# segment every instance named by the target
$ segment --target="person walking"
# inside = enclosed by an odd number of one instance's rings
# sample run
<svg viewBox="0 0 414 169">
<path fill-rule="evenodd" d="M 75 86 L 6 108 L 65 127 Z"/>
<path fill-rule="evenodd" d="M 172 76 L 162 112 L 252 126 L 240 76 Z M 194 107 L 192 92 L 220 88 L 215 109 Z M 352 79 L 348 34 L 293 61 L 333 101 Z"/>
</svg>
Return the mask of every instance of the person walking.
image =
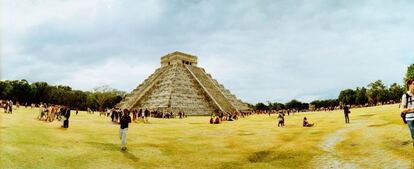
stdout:
<svg viewBox="0 0 414 169">
<path fill-rule="evenodd" d="M 349 120 L 349 114 L 351 113 L 349 109 L 350 109 L 346 104 L 344 107 L 345 122 L 346 123 L 350 123 Z"/>
<path fill-rule="evenodd" d="M 67 107 L 65 109 L 65 115 L 64 116 L 65 118 L 63 127 L 66 128 L 70 127 L 69 126 L 70 111 L 70 109 L 71 108 Z"/>
<path fill-rule="evenodd" d="M 137 113 L 138 113 L 137 110 L 133 110 L 132 112 L 133 116 L 133 120 L 131 120 L 135 122 L 136 121 Z"/>
<path fill-rule="evenodd" d="M 8 110 L 10 114 L 12 114 L 13 108 L 13 102 L 14 101 L 10 100 L 8 105 L 9 109 L 8 107 L 9 110 Z"/>
<path fill-rule="evenodd" d="M 124 109 L 123 114 L 120 119 L 120 125 L 119 134 L 121 141 L 121 150 L 125 150 L 127 149 L 126 144 L 126 137 L 128 129 L 129 124 L 131 121 L 131 117 L 129 115 L 129 111 L 126 109 Z"/>
<path fill-rule="evenodd" d="M 284 125 L 284 115 L 283 117 L 282 113 L 279 113 L 277 120 L 278 118 L 278 127 L 283 127 Z"/>
<path fill-rule="evenodd" d="M 144 123 L 148 123 L 148 119 L 150 115 L 150 111 L 146 109 L 144 112 L 143 117 L 143 119 Z"/>
<path fill-rule="evenodd" d="M 404 121 L 405 122 L 407 123 L 411 136 L 413 144 L 413 148 L 414 146 L 414 106 L 412 97 L 414 96 L 414 79 L 409 79 L 406 83 L 406 84 L 408 91 L 404 94 L 403 94 L 400 108 L 403 118 L 405 118 Z"/>
</svg>

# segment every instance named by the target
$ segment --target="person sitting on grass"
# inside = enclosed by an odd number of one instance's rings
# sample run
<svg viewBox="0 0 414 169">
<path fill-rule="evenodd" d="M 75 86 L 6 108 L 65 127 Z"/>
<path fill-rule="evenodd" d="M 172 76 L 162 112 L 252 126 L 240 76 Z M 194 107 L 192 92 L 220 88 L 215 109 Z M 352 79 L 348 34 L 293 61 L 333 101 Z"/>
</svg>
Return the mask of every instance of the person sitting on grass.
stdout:
<svg viewBox="0 0 414 169">
<path fill-rule="evenodd" d="M 214 124 L 220 124 L 220 119 L 217 115 L 215 118 Z"/>
<path fill-rule="evenodd" d="M 311 124 L 308 122 L 306 117 L 304 117 L 303 122 L 303 127 L 313 127 L 314 125 L 314 123 Z"/>
</svg>

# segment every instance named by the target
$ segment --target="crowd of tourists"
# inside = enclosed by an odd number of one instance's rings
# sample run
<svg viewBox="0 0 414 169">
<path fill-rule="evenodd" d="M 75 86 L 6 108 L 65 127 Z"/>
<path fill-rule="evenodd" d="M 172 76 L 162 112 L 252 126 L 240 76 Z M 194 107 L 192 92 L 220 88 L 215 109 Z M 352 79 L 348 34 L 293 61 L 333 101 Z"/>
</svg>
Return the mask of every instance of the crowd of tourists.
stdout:
<svg viewBox="0 0 414 169">
<path fill-rule="evenodd" d="M 237 112 L 229 113 L 227 112 L 226 114 L 222 112 L 214 112 L 210 114 L 210 124 L 219 124 L 223 122 L 224 121 L 234 121 L 239 119 L 239 115 L 246 113 L 247 112 Z M 241 117 L 243 117 L 247 116 L 245 115 Z"/>
<path fill-rule="evenodd" d="M 61 127 L 65 128 L 69 128 L 70 109 L 68 106 L 54 105 L 42 104 L 42 102 L 39 106 L 39 114 L 37 117 L 37 119 L 42 121 L 49 122 L 53 122 L 55 119 L 62 122 L 62 123 Z"/>
<path fill-rule="evenodd" d="M 282 114 L 286 115 L 286 114 L 288 115 L 301 112 L 305 112 L 309 110 L 305 110 L 289 109 L 283 109 L 281 110 L 253 110 L 247 113 L 244 114 L 247 115 L 245 116 L 254 114 L 259 115 L 267 115 L 271 116 L 271 114 L 275 114 L 277 115 Z"/>
<path fill-rule="evenodd" d="M 182 118 L 187 118 L 187 115 L 182 111 L 177 112 L 179 113 L 168 112 L 164 112 L 156 110 L 152 111 L 145 109 L 146 110 L 141 109 L 137 110 L 138 109 L 134 109 L 130 110 L 126 109 L 124 110 L 128 111 L 128 115 L 132 115 L 132 121 L 135 122 L 141 122 L 148 123 L 150 117 L 155 118 L 162 118 L 166 119 L 177 118 L 184 119 Z M 110 114 L 111 121 L 117 123 L 119 123 L 121 117 L 122 117 L 123 112 L 124 111 L 118 108 L 112 108 L 114 109 L 109 109 L 106 111 L 111 112 L 106 115 L 109 116 Z"/>
</svg>

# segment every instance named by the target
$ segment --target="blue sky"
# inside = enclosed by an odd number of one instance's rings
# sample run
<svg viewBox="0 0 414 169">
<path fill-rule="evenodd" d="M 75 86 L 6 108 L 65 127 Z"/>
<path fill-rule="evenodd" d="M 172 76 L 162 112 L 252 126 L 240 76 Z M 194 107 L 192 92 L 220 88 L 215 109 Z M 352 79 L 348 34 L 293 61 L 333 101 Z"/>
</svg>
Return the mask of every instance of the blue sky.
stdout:
<svg viewBox="0 0 414 169">
<path fill-rule="evenodd" d="M 296 99 L 307 102 L 316 99 L 325 99 L 336 98 L 342 89 L 364 86 L 378 79 L 382 80 L 388 85 L 394 82 L 400 83 L 408 65 L 414 62 L 414 1 L 336 1 L 332 0 L 296 1 L 287 0 L 269 1 L 233 1 L 206 1 L 202 0 L 164 1 L 92 0 L 50 1 L 24 0 L 20 1 L 2 0 L 0 8 L 1 28 L 1 79 L 26 79 L 30 81 L 45 81 L 51 84 L 69 85 L 75 89 L 88 90 L 98 86 L 106 85 L 129 92 L 144 80 L 160 66 L 160 57 L 174 51 L 180 51 L 199 56 L 199 65 L 242 100 L 252 103 L 271 101 L 286 102 L 292 99 Z"/>
</svg>

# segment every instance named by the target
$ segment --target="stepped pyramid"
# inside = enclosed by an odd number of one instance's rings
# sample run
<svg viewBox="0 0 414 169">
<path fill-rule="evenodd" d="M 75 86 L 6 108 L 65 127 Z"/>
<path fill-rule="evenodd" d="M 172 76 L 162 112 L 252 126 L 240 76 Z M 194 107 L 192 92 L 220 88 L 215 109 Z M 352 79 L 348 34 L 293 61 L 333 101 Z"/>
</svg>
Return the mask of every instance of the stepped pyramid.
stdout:
<svg viewBox="0 0 414 169">
<path fill-rule="evenodd" d="M 192 55 L 176 51 L 161 57 L 161 66 L 141 84 L 123 99 L 117 106 L 122 109 L 143 109 L 156 110 L 166 112 L 176 112 L 183 111 L 188 115 L 208 115 L 214 112 L 230 113 L 244 111 L 249 109 L 247 104 L 238 99 L 226 89 L 201 67 L 197 67 L 197 57 Z"/>
</svg>

